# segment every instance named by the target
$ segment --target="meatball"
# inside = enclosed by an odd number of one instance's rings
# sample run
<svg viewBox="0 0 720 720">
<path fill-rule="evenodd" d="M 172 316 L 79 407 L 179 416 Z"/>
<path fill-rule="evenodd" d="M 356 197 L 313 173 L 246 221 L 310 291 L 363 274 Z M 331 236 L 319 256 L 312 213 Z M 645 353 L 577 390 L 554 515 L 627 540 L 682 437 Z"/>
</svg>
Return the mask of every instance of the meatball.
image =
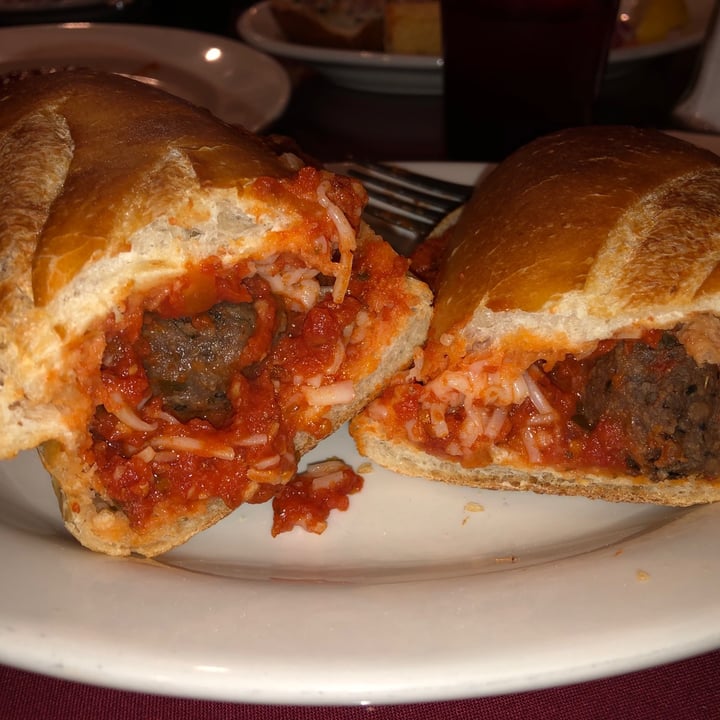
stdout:
<svg viewBox="0 0 720 720">
<path fill-rule="evenodd" d="M 228 395 L 229 384 L 245 345 L 255 330 L 256 314 L 252 303 L 220 302 L 203 314 L 190 318 L 165 318 L 149 312 L 144 315 L 142 334 L 147 347 L 142 360 L 153 395 L 163 397 L 164 408 L 184 423 L 195 417 L 205 419 L 217 427 L 223 427 L 231 418 L 232 408 Z"/>
<path fill-rule="evenodd" d="M 656 347 L 639 341 L 620 341 L 611 351 L 599 357 L 590 371 L 588 381 L 578 407 L 581 422 L 593 428 L 603 416 L 621 424 L 628 440 L 627 465 L 630 472 L 645 474 L 657 480 L 696 474 L 717 475 L 720 470 L 720 368 L 714 364 L 696 364 L 673 333 L 665 332 Z"/>
</svg>

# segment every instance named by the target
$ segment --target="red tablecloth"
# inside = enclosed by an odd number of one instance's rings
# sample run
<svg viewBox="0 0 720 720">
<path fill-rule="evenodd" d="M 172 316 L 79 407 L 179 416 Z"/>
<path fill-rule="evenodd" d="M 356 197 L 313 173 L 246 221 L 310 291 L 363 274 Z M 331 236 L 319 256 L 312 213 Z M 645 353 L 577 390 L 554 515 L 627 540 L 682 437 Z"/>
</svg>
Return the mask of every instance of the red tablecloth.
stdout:
<svg viewBox="0 0 720 720">
<path fill-rule="evenodd" d="M 531 691 L 518 694 L 458 701 L 390 706 L 348 707 L 260 706 L 163 697 L 83 685 L 0 666 L 0 719 L 6 720 L 321 720 L 587 720 L 717 720 L 720 716 L 720 650 L 702 656 L 617 677 L 558 688 Z"/>
</svg>

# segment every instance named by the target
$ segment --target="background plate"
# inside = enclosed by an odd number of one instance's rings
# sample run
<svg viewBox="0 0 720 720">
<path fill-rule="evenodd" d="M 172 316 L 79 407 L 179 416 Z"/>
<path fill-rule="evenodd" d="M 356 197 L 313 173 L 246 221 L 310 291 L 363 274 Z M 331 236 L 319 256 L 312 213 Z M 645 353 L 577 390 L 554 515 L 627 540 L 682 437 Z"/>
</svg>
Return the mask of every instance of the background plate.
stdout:
<svg viewBox="0 0 720 720">
<path fill-rule="evenodd" d="M 86 67 L 129 75 L 179 96 L 208 109 L 226 122 L 242 125 L 253 131 L 260 131 L 283 112 L 290 98 L 290 83 L 286 72 L 276 60 L 240 42 L 214 35 L 181 29 L 110 23 L 74 23 L 54 25 L 32 25 L 0 28 L 0 75 L 20 70 L 61 68 L 69 66 Z"/>
<path fill-rule="evenodd" d="M 306 62 L 314 66 L 338 85 L 359 90 L 400 94 L 421 94 L 436 95 L 442 93 L 442 58 L 426 56 L 394 55 L 378 52 L 339 50 L 301 45 L 286 41 L 272 16 L 268 0 L 263 0 L 245 11 L 238 19 L 237 27 L 238 33 L 249 44 L 278 57 Z"/>
<path fill-rule="evenodd" d="M 243 13 L 237 21 L 238 34 L 249 44 L 278 57 L 306 62 L 314 66 L 337 84 L 348 88 L 375 92 L 437 95 L 442 93 L 442 59 L 438 57 L 397 55 L 374 52 L 340 50 L 300 45 L 287 41 L 272 16 L 268 0 L 262 0 Z M 637 61 L 659 56 L 701 44 L 713 7 L 713 0 L 686 0 L 690 17 L 687 27 L 672 33 L 664 41 L 641 46 L 613 49 L 609 55 L 607 73 L 612 76 L 625 72 Z"/>
</svg>

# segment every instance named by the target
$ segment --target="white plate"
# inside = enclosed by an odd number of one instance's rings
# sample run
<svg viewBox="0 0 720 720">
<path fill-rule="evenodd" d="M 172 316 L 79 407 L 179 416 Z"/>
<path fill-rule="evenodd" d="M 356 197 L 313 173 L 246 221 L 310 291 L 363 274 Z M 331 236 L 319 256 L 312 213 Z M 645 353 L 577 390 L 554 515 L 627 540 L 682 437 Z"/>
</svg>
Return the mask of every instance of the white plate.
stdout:
<svg viewBox="0 0 720 720">
<path fill-rule="evenodd" d="M 310 63 L 340 86 L 359 90 L 388 93 L 438 95 L 442 93 L 442 57 L 395 55 L 376 52 L 327 49 L 287 42 L 271 14 L 269 0 L 263 0 L 248 9 L 239 17 L 237 27 L 239 35 L 248 43 L 275 56 Z M 608 75 L 626 72 L 630 63 L 701 44 L 712 10 L 713 0 L 686 0 L 690 17 L 687 27 L 672 33 L 663 41 L 642 46 L 613 49 L 608 56 Z"/>
<path fill-rule="evenodd" d="M 442 58 L 426 56 L 394 55 L 379 52 L 339 50 L 300 45 L 286 41 L 272 15 L 268 1 L 264 0 L 249 8 L 238 18 L 237 29 L 240 36 L 251 45 L 275 56 L 310 63 L 340 86 L 366 91 L 399 94 L 419 94 L 436 95 L 442 93 Z"/>
<path fill-rule="evenodd" d="M 334 514 L 324 535 L 314 536 L 299 530 L 271 539 L 271 507 L 245 505 L 224 521 L 156 561 L 111 558 L 85 551 L 65 534 L 47 477 L 33 452 L 0 464 L 0 662 L 69 679 L 155 693 L 268 704 L 366 704 L 439 700 L 513 692 L 597 678 L 676 660 L 720 646 L 720 555 L 710 550 L 720 543 L 720 504 L 684 510 L 517 493 L 483 491 L 403 477 L 375 467 L 347 512 Z M 321 444 L 306 460 L 340 456 L 357 468 L 362 462 L 344 428 Z M 459 181 L 473 180 L 483 168 L 479 165 L 415 164 L 416 169 Z"/>
<path fill-rule="evenodd" d="M 290 98 L 290 83 L 286 72 L 275 59 L 238 41 L 214 35 L 181 29 L 109 23 L 70 23 L 64 24 L 15 26 L 0 29 L 0 75 L 11 71 L 37 68 L 88 67 L 130 75 L 207 108 L 226 122 L 243 125 L 253 131 L 261 130 L 282 113 Z"/>
</svg>

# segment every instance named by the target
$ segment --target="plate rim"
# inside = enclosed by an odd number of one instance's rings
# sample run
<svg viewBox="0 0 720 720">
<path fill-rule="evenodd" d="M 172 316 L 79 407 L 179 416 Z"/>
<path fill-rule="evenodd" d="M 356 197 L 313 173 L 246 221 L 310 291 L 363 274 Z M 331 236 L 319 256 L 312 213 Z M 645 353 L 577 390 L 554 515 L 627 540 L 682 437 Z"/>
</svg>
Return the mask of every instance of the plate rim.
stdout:
<svg viewBox="0 0 720 720">
<path fill-rule="evenodd" d="M 617 546 L 612 544 L 559 560 L 486 574 L 388 584 L 361 584 L 241 580 L 202 575 L 158 562 L 105 557 L 83 550 L 71 539 L 27 533 L 0 521 L 0 539 L 5 551 L 0 570 L 9 582 L 0 597 L 0 662 L 70 680 L 137 691 L 215 700 L 275 704 L 353 705 L 449 700 L 523 691 L 590 680 L 678 660 L 720 647 L 720 621 L 715 602 L 720 583 L 720 556 L 704 552 L 709 540 L 719 537 L 719 504 L 680 512 L 670 521 Z M 128 616 L 126 598 L 112 591 L 106 599 L 101 618 L 87 615 L 98 593 L 119 587 L 135 589 L 130 598 L 152 610 L 174 596 L 182 613 L 208 613 L 207 636 L 199 636 L 195 627 L 172 627 L 171 617 L 150 628 Z M 344 636 L 348 601 L 367 611 L 377 635 Z M 663 591 L 687 592 L 687 582 L 702 586 L 702 603 L 689 613 L 687 603 L 668 607 Z M 479 173 L 483 163 L 419 163 L 402 163 L 413 168 L 433 168 L 436 173 Z M 585 612 L 588 595 L 609 581 L 615 591 L 592 613 Z M 604 654 L 578 656 L 578 648 L 588 644 L 589 632 Z M 73 605 L 64 605 L 46 588 L 61 582 Z M 401 644 L 412 637 L 420 657 L 409 657 Z M 697 138 L 720 149 L 720 137 L 708 138 L 685 132 L 685 139 Z M 295 642 L 278 655 L 273 642 L 282 637 Z M 417 619 L 408 617 L 412 599 L 423 600 Z M 439 638 L 418 632 L 418 627 L 438 626 Z M 107 617 L 120 623 L 117 634 L 107 633 Z M 547 609 L 561 607 L 563 617 L 549 621 Z M 318 621 L 303 615 L 320 607 L 324 610 Z M 666 554 L 668 545 L 677 553 L 674 565 Z M 382 662 L 363 666 L 375 652 Z M 628 605 L 640 619 L 627 618 Z M 516 603 L 512 609 L 501 604 L 510 598 Z M 519 623 L 523 632 L 508 638 Z M 299 613 L 303 623 L 295 623 L 293 613 Z M 545 583 L 532 582 L 544 574 Z"/>
<path fill-rule="evenodd" d="M 0 522 L 0 542 L 27 574 L 18 571 L 0 599 L 0 662 L 63 679 L 149 693 L 212 700 L 271 704 L 358 705 L 438 701 L 511 693 L 582 682 L 676 661 L 720 647 L 716 594 L 720 584 L 720 557 L 702 558 L 708 540 L 718 537 L 720 504 L 679 512 L 673 519 L 634 538 L 552 562 L 486 574 L 384 584 L 366 584 L 233 581 L 221 577 L 200 575 L 154 561 L 101 556 L 84 550 L 71 539 L 23 532 Z M 116 588 L 141 590 L 140 602 L 163 613 L 152 628 L 128 611 L 128 600 Z M 197 636 L 198 624 L 173 629 L 173 621 L 197 610 L 211 613 L 206 637 Z M 697 584 L 698 566 L 704 579 L 702 604 L 678 602 L 693 579 Z M 345 623 L 365 622 L 377 618 L 378 632 L 344 637 Z M 72 605 L 60 603 L 46 589 L 64 581 Z M 595 605 L 587 600 L 609 580 L 616 591 Z M 665 568 L 667 544 L 680 549 L 675 565 Z M 21 618 L 9 617 L 6 611 L 11 598 L 21 605 Z M 368 617 L 346 616 L 347 605 L 364 608 Z M 433 622 L 442 641 L 418 631 Z M 664 602 L 657 590 L 675 591 L 672 603 Z M 409 609 L 411 601 L 423 601 L 414 620 Z M 548 608 L 561 608 L 562 619 L 547 617 Z M 101 613 L 88 612 L 106 592 Z M 415 655 L 404 648 L 407 641 L 416 642 Z M 163 609 L 168 597 L 174 598 L 172 612 Z M 600 652 L 583 654 L 582 643 Z M 627 607 L 641 620 L 627 619 Z M 279 637 L 290 645 L 276 649 Z M 34 552 L 51 549 L 48 558 Z M 217 594 L 225 595 L 226 604 L 218 603 Z M 242 624 L 240 634 L 229 622 Z M 511 633 L 520 624 L 523 633 Z M 290 617 L 280 614 L 290 607 Z"/>
</svg>

